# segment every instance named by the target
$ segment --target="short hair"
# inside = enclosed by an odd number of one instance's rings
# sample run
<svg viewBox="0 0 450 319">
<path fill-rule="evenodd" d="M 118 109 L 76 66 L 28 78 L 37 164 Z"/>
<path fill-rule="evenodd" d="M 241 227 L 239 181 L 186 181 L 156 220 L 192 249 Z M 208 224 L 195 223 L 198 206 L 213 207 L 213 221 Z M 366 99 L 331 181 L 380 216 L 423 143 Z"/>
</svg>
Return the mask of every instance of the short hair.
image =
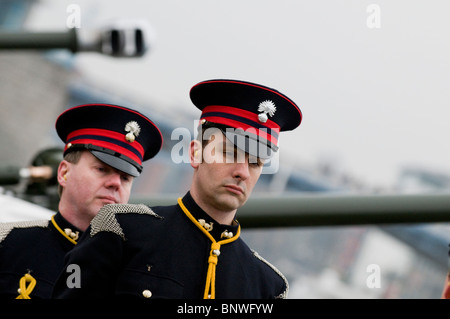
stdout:
<svg viewBox="0 0 450 319">
<path fill-rule="evenodd" d="M 75 164 L 77 164 L 78 163 L 80 159 L 82 154 L 85 150 L 77 150 L 68 153 L 64 156 L 64 160 L 65 160 L 70 163 Z M 58 188 L 58 193 L 60 197 L 61 197 L 63 190 L 63 188 L 59 183 Z"/>
<path fill-rule="evenodd" d="M 196 139 L 197 140 L 202 144 L 202 149 L 204 149 L 207 144 L 211 141 L 211 136 L 214 135 L 212 132 L 219 132 L 224 133 L 217 127 L 205 124 L 207 125 L 198 126 L 198 133 Z"/>
</svg>

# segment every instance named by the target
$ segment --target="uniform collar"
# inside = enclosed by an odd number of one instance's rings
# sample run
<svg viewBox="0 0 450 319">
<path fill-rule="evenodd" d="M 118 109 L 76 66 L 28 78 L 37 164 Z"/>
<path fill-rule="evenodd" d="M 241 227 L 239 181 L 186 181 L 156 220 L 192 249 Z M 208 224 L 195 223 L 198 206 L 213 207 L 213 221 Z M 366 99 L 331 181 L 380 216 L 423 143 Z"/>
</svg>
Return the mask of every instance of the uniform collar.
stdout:
<svg viewBox="0 0 450 319">
<path fill-rule="evenodd" d="M 182 199 L 183 203 L 195 219 L 199 221 L 204 220 L 206 225 L 205 229 L 212 227 L 212 229 L 208 231 L 214 238 L 217 242 L 225 238 L 224 236 L 228 234 L 228 236 L 232 236 L 236 234 L 239 226 L 238 220 L 234 220 L 233 225 L 227 225 L 221 224 L 211 217 L 201 208 L 198 205 L 192 197 L 189 191 Z"/>
<path fill-rule="evenodd" d="M 73 243 L 69 238 L 76 242 L 81 236 L 83 233 L 81 230 L 74 226 L 64 218 L 60 212 L 56 213 L 53 217 L 54 224 L 52 223 L 56 230 L 64 237 L 69 241 Z"/>
</svg>

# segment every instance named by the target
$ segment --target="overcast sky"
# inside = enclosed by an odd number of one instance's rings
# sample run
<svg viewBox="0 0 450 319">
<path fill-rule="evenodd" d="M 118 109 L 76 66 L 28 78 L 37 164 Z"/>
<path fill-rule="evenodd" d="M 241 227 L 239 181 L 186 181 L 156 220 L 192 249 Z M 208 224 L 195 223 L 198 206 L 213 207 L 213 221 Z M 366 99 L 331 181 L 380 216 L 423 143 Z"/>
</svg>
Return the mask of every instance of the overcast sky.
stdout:
<svg viewBox="0 0 450 319">
<path fill-rule="evenodd" d="M 450 174 L 450 146 L 446 139 L 450 134 L 449 118 L 450 114 L 450 39 L 449 1 L 422 1 L 400 0 L 393 1 L 333 0 L 311 1 L 289 0 L 229 0 L 91 1 L 41 0 L 39 8 L 31 15 L 28 28 L 66 28 L 67 6 L 75 2 L 81 8 L 81 28 L 89 28 L 95 24 L 115 17 L 147 19 L 156 34 L 155 47 L 142 59 L 115 59 L 92 53 L 76 56 L 76 66 L 84 75 L 102 84 L 141 98 L 147 98 L 165 108 L 192 108 L 193 120 L 199 116 L 189 99 L 188 92 L 192 85 L 205 79 L 224 78 L 247 80 L 273 87 L 286 94 L 299 105 L 304 115 L 303 122 L 297 130 L 282 135 L 280 143 L 282 150 L 281 157 L 310 165 L 326 159 L 371 185 L 391 185 L 402 167 L 413 165 Z"/>
</svg>

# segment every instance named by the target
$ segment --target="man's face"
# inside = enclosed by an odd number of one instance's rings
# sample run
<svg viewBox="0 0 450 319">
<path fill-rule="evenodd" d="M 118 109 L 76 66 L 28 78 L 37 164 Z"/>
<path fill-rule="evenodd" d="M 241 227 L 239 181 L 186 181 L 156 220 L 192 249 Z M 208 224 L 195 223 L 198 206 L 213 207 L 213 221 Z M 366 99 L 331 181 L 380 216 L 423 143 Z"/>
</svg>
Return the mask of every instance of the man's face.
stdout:
<svg viewBox="0 0 450 319">
<path fill-rule="evenodd" d="M 194 184 L 202 201 L 218 210 L 225 212 L 229 212 L 234 211 L 243 205 L 249 197 L 261 173 L 262 169 L 264 163 L 257 159 L 238 149 L 219 131 L 219 133 L 213 135 L 210 142 L 204 147 L 202 161 L 198 165 L 194 175 Z"/>
<path fill-rule="evenodd" d="M 93 218 L 105 204 L 120 203 L 127 203 L 129 200 L 133 177 L 127 174 L 117 170 L 99 160 L 89 152 L 86 151 L 82 153 L 79 161 L 75 164 L 65 161 L 60 165 L 65 165 L 67 170 L 64 189 L 60 200 L 64 200 L 73 211 L 88 217 Z"/>
</svg>

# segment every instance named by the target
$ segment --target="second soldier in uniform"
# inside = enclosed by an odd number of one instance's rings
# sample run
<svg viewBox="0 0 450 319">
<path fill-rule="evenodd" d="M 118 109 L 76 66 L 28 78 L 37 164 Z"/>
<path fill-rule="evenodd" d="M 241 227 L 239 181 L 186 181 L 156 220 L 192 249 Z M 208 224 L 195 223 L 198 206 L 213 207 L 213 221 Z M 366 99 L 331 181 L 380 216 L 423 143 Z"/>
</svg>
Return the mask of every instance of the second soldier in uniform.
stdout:
<svg viewBox="0 0 450 319">
<path fill-rule="evenodd" d="M 280 131 L 295 129 L 300 124 L 302 116 L 300 110 L 294 102 L 276 90 L 253 83 L 229 80 L 209 80 L 195 85 L 190 92 L 191 100 L 201 111 L 201 138 L 190 142 L 190 161 L 194 172 L 190 190 L 172 206 L 148 207 L 144 205 L 109 205 L 104 207 L 94 219 L 79 244 L 67 256 L 65 265 L 76 264 L 81 268 L 80 288 L 69 288 L 66 284 L 69 273 L 63 272 L 55 287 L 54 298 L 223 298 L 286 298 L 288 291 L 288 284 L 285 277 L 273 266 L 248 247 L 240 237 L 241 226 L 235 218 L 237 209 L 245 204 L 262 172 L 264 160 L 278 150 L 278 136 Z"/>
<path fill-rule="evenodd" d="M 114 105 L 98 104 L 90 104 L 72 108 L 62 113 L 57 119 L 56 128 L 58 134 L 65 144 L 64 160 L 60 163 L 57 176 L 61 192 L 58 212 L 48 220 L 7 223 L 0 224 L 0 297 L 21 299 L 50 298 L 54 283 L 63 266 L 65 254 L 77 244 L 78 239 L 102 206 L 112 203 L 126 203 L 129 199 L 133 178 L 138 176 L 142 170 L 142 162 L 155 156 L 161 148 L 162 138 L 158 128 L 146 117 L 140 113 L 130 109 Z"/>
</svg>

